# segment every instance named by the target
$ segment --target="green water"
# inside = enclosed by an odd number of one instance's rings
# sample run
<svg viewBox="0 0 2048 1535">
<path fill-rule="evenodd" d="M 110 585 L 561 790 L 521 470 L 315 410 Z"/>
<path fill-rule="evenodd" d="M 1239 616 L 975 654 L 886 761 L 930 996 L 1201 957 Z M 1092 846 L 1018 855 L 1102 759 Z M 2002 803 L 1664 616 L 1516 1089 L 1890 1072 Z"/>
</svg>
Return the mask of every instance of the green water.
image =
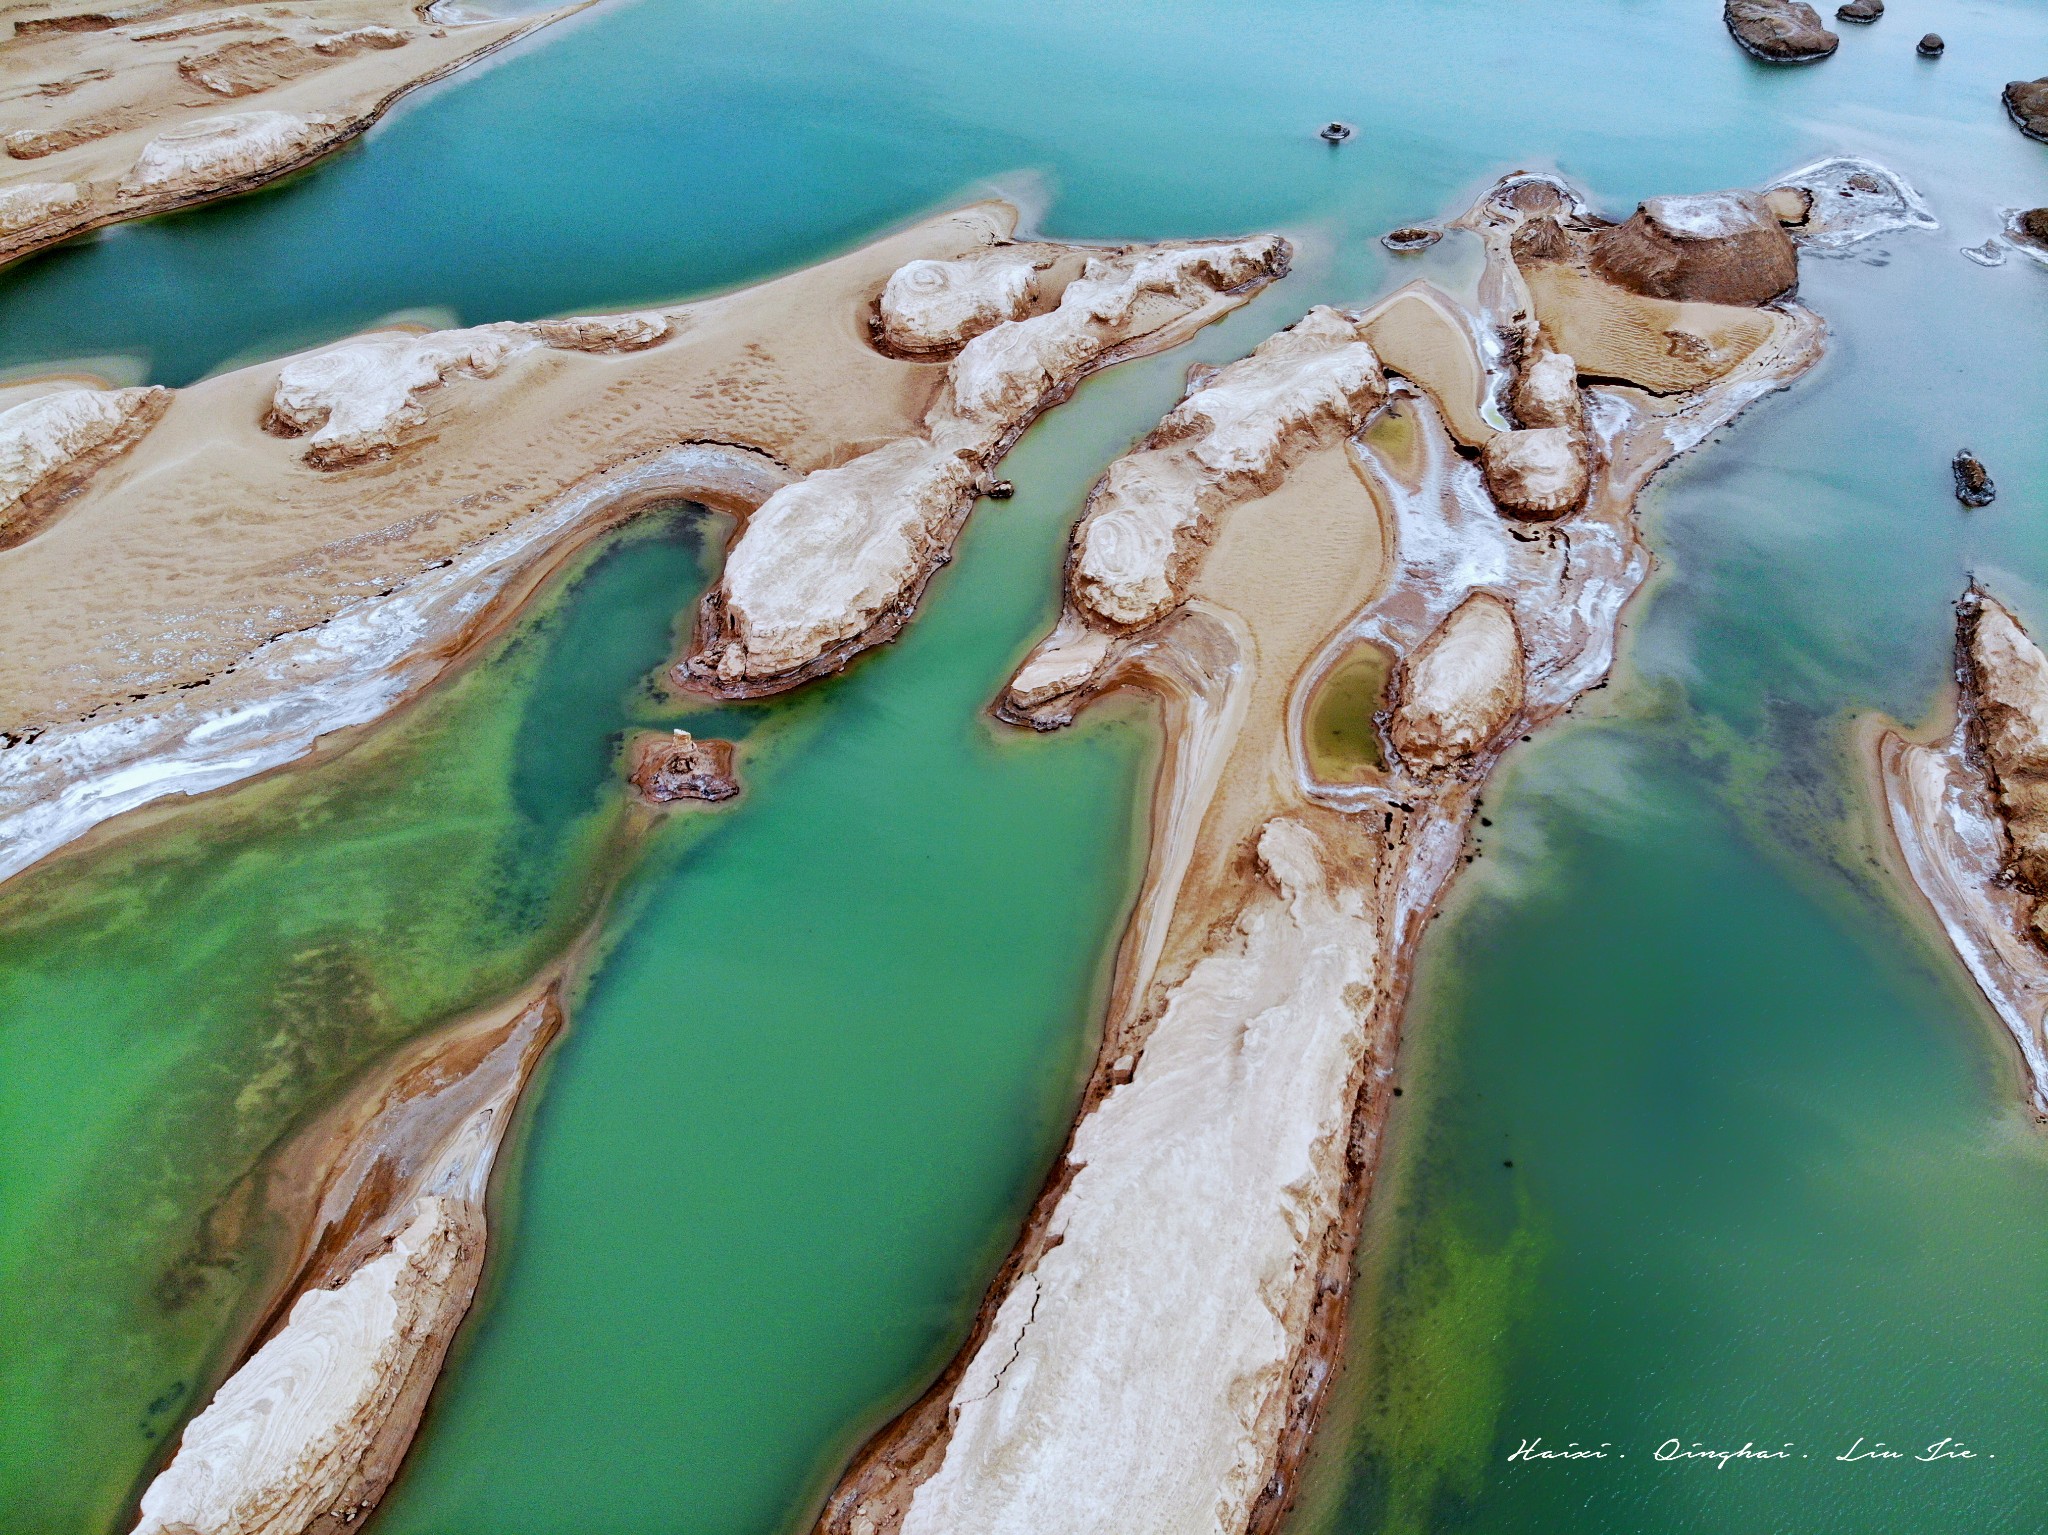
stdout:
<svg viewBox="0 0 2048 1535">
<path fill-rule="evenodd" d="M 0 1528 L 55 1535 L 107 1529 L 247 1309 L 263 1243 L 234 1229 L 235 1187 L 279 1134 L 391 1041 L 508 989 L 604 910 L 602 939 L 514 1163 L 487 1290 L 381 1527 L 414 1532 L 774 1531 L 801 1517 L 849 1446 L 944 1357 L 1058 1140 L 1132 876 L 1151 747 L 1139 720 L 1108 717 L 1062 739 L 1009 736 L 979 712 L 1049 612 L 1065 526 L 1092 476 L 1169 404 L 1186 362 L 1231 358 L 1314 301 L 1358 302 L 1415 273 L 1469 271 L 1458 241 L 1395 259 L 1372 236 L 1459 205 L 1502 170 L 1554 164 L 1619 213 L 1644 194 L 1752 183 L 1825 152 L 1867 152 L 1915 181 L 1946 227 L 1806 264 L 1804 288 L 1834 337 L 1826 363 L 1668 478 L 1647 509 L 1666 575 L 1633 614 L 1623 675 L 1592 717 L 1519 752 L 1488 802 L 1483 856 L 1427 948 L 1385 1192 L 1368 1225 L 1356 1348 L 1297 1525 L 1314 1530 L 2031 1531 L 2045 1494 L 2048 1169 L 1995 1035 L 1949 957 L 1874 882 L 1841 721 L 1856 709 L 1920 716 L 1942 680 L 1949 601 L 1970 569 L 2048 625 L 2046 272 L 1964 262 L 2001 205 L 2048 202 L 2048 153 L 2003 120 L 1997 88 L 2048 68 L 2048 15 L 2017 0 L 1900 0 L 1820 67 L 1772 71 L 1744 59 L 1697 0 L 968 7 L 926 4 L 614 4 L 418 98 L 345 154 L 261 196 L 111 232 L 0 275 L 0 368 L 112 353 L 171 383 L 408 310 L 484 321 L 702 292 L 816 259 L 993 178 L 1026 172 L 1050 233 L 1141 238 L 1285 226 L 1303 248 L 1291 280 L 1181 353 L 1097 379 L 1011 455 L 1017 500 L 983 510 L 905 641 L 807 696 L 690 722 L 747 739 L 742 800 L 636 840 L 611 791 L 615 733 L 661 713 L 643 685 L 705 572 L 688 518 L 628 536 L 454 689 L 335 761 L 187 808 L 0 898 Z M 1798 1444 L 1810 1462 L 1656 1466 L 1667 1439 Z M 1935 1465 L 1832 1462 L 1857 1434 L 1913 1447 L 1955 1433 L 1986 1458 Z M 1998 505 L 1966 517 L 1947 496 L 1947 458 L 1967 443 L 1999 479 Z M 1504 1457 L 1531 1437 L 1613 1443 L 1627 1460 L 1530 1467 Z M 1309 136 L 1332 115 L 1361 128 L 1341 151 Z M 1926 29 L 1950 41 L 1938 65 L 1910 55 Z"/>
<path fill-rule="evenodd" d="M 1338 661 L 1319 682 L 1308 704 L 1305 722 L 1306 755 L 1310 772 L 1323 783 L 1361 782 L 1385 767 L 1374 716 L 1381 705 L 1393 658 L 1379 646 L 1364 641 Z"/>
</svg>

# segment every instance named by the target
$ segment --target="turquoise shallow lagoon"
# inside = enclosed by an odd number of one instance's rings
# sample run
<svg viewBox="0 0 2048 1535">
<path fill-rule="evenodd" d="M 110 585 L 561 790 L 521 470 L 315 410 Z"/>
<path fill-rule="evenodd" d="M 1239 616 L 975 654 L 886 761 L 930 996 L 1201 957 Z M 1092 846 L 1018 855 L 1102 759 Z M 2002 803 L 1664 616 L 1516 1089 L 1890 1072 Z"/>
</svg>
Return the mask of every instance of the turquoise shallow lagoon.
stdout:
<svg viewBox="0 0 2048 1535">
<path fill-rule="evenodd" d="M 614 2 L 416 98 L 341 156 L 258 196 L 110 232 L 0 274 L 0 369 L 103 356 L 173 384 L 405 311 L 481 322 L 708 292 L 809 262 L 995 180 L 1028 198 L 1048 233 L 1110 239 L 1285 228 L 1303 247 L 1295 277 L 1180 352 L 1101 377 L 1032 431 L 1008 461 L 1018 500 L 984 508 L 904 641 L 805 696 L 714 717 L 745 740 L 749 793 L 728 811 L 637 835 L 608 798 L 617 732 L 661 713 L 645 686 L 716 552 L 687 511 L 594 554 L 459 688 L 330 764 L 191 806 L 0 907 L 0 1525 L 42 1535 L 108 1531 L 241 1316 L 262 1244 L 214 1215 L 290 1116 L 387 1042 L 497 993 L 593 919 L 604 929 L 517 1149 L 487 1288 L 380 1528 L 422 1534 L 777 1531 L 801 1526 L 843 1455 L 946 1357 L 1060 1138 L 1139 861 L 1152 740 L 1135 713 L 1042 741 L 1001 731 L 980 712 L 1051 610 L 1064 532 L 1091 478 L 1173 400 L 1186 363 L 1236 356 L 1314 301 L 1360 301 L 1419 271 L 1460 271 L 1455 241 L 1417 261 L 1373 243 L 1392 225 L 1453 211 L 1502 170 L 1555 166 L 1620 214 L 1642 195 L 1755 183 L 1825 153 L 1870 154 L 1914 181 L 1944 225 L 1805 264 L 1804 294 L 1831 324 L 1829 359 L 1664 479 L 1644 508 L 1665 569 L 1632 615 L 1622 674 L 1582 719 L 1517 754 L 1488 800 L 1484 852 L 1428 943 L 1383 1195 L 1369 1219 L 1354 1347 L 1296 1524 L 1313 1531 L 2031 1531 L 2048 1490 L 2048 1154 L 2018 1108 L 2007 1050 L 1945 950 L 1875 868 L 1848 718 L 1871 708 L 1918 720 L 1942 687 L 1950 602 L 1970 570 L 2048 626 L 2047 270 L 1966 262 L 2004 206 L 2048 203 L 2048 159 L 1997 108 L 2004 80 L 2048 71 L 2048 13 L 2013 0 L 1902 0 L 1813 69 L 1758 66 L 1691 0 L 986 6 Z M 1671 1437 L 1721 1448 L 1791 1443 L 1811 1459 L 1728 1468 L 1653 1460 Z M 1982 1456 L 1941 1464 L 1835 1463 L 1857 1435 L 1915 1449 L 1952 1434 Z M 2001 500 L 1968 516 L 1947 495 L 1947 458 L 1968 444 L 1992 467 Z M 1554 1466 L 1506 1460 L 1532 1437 L 1609 1444 L 1628 1458 Z M 260 1073 L 301 1094 L 230 1109 Z M 1360 126 L 1340 151 L 1312 137 L 1330 116 Z M 1950 41 L 1938 65 L 1911 54 L 1927 29 Z"/>
</svg>

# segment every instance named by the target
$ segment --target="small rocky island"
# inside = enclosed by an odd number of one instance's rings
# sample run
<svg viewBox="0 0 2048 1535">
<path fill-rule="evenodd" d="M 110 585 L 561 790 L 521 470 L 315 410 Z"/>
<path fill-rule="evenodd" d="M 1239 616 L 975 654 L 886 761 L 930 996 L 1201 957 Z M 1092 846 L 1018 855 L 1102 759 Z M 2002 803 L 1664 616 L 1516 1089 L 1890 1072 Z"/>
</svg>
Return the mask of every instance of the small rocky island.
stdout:
<svg viewBox="0 0 2048 1535">
<path fill-rule="evenodd" d="M 1811 63 L 1832 55 L 1839 44 L 1839 36 L 1825 28 L 1817 11 L 1803 0 L 1725 0 L 1724 21 L 1736 41 L 1755 58 L 1772 63 Z"/>
</svg>

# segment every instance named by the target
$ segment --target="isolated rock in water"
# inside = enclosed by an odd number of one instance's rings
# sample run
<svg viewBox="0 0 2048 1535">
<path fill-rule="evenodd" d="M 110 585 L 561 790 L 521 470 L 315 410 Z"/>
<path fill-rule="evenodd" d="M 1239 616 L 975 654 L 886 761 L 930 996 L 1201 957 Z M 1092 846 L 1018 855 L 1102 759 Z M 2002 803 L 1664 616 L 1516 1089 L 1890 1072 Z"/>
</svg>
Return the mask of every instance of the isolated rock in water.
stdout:
<svg viewBox="0 0 2048 1535">
<path fill-rule="evenodd" d="M 1971 740 L 1989 768 L 1998 811 L 2007 836 L 2006 877 L 2034 900 L 2033 935 L 2041 941 L 2041 898 L 2048 895 L 2048 660 L 2008 609 L 1974 587 L 1958 606 L 1958 640 Z"/>
<path fill-rule="evenodd" d="M 1956 498 L 1965 506 L 1974 508 L 1991 504 L 1995 498 L 1995 486 L 1983 464 L 1968 449 L 1957 453 L 1952 464 Z"/>
<path fill-rule="evenodd" d="M 950 371 L 954 410 L 966 423 L 1025 418 L 1048 402 L 1052 392 L 1124 339 L 1155 334 L 1196 313 L 1218 294 L 1286 273 L 1292 247 L 1277 235 L 1242 241 L 1159 247 L 1091 259 L 1052 311 L 998 326 L 969 342 Z"/>
<path fill-rule="evenodd" d="M 1846 4 L 1841 5 L 1835 13 L 1838 20 L 1861 24 L 1873 23 L 1884 14 L 1883 0 L 1849 0 Z"/>
<path fill-rule="evenodd" d="M 1014 250 L 996 250 L 953 260 L 916 260 L 896 270 L 885 286 L 878 305 L 884 340 L 895 350 L 913 353 L 955 349 L 999 324 L 1027 316 L 1038 294 L 1037 268 L 1031 256 Z"/>
<path fill-rule="evenodd" d="M 695 740 L 688 731 L 676 730 L 670 734 L 649 737 L 640 745 L 630 780 L 643 797 L 656 804 L 689 800 L 716 802 L 736 796 L 740 787 L 732 772 L 733 742 L 722 740 Z"/>
<path fill-rule="evenodd" d="M 1726 0 L 1724 15 L 1725 24 L 1741 46 L 1753 56 L 1769 62 L 1812 62 L 1834 53 L 1840 38 L 1823 27 L 1819 14 L 1802 0 Z"/>
<path fill-rule="evenodd" d="M 1381 235 L 1381 243 L 1390 250 L 1398 252 L 1407 252 L 1425 249 L 1441 240 L 1443 234 L 1440 230 L 1423 226 L 1405 226 Z"/>
<path fill-rule="evenodd" d="M 337 469 L 388 456 L 408 434 L 426 423 L 423 395 L 456 377 L 489 378 L 511 357 L 539 344 L 517 327 L 490 326 L 417 335 L 394 332 L 347 343 L 289 362 L 280 370 L 265 428 L 281 436 L 311 433 L 304 459 L 316 468 Z"/>
<path fill-rule="evenodd" d="M 2029 82 L 2011 82 L 2004 88 L 2003 99 L 2007 111 L 2025 134 L 2038 140 L 2048 141 L 2048 76 Z"/>
<path fill-rule="evenodd" d="M 1078 532 L 1073 588 L 1080 606 L 1112 625 L 1127 627 L 1153 622 L 1177 603 L 1186 569 L 1217 510 L 1229 503 L 1270 491 L 1293 460 L 1309 445 L 1354 431 L 1386 398 L 1385 375 L 1356 318 L 1320 306 L 1296 325 L 1270 338 L 1247 357 L 1213 373 L 1162 420 L 1143 448 L 1116 461 L 1095 489 Z"/>
<path fill-rule="evenodd" d="M 116 390 L 68 389 L 40 396 L 0 412 L 0 549 L 31 532 L 38 513 L 82 482 L 85 475 L 138 440 L 169 404 L 172 392 L 159 386 Z"/>
<path fill-rule="evenodd" d="M 1744 190 L 1655 198 L 1643 202 L 1629 221 L 1597 232 L 1589 264 L 1600 276 L 1630 291 L 1662 299 L 1744 305 L 1756 305 L 1790 290 L 1797 282 L 1797 250 L 1791 238 L 1765 196 Z"/>
<path fill-rule="evenodd" d="M 264 111 L 205 118 L 167 130 L 148 141 L 122 185 L 129 192 L 178 192 L 212 188 L 234 178 L 266 176 L 323 142 L 333 127 L 326 119 L 273 111 Z"/>
<path fill-rule="evenodd" d="M 1509 606 L 1491 593 L 1475 592 L 1453 610 L 1405 663 L 1399 683 L 1398 702 L 1389 722 L 1389 736 L 1403 764 L 1419 774 L 1447 770 L 1474 756 L 1499 735 L 1522 707 L 1524 654 L 1518 630 Z"/>
<path fill-rule="evenodd" d="M 1922 57 L 1940 57 L 1945 49 L 1945 42 L 1939 34 L 1931 32 L 1922 36 L 1915 49 Z"/>
<path fill-rule="evenodd" d="M 48 219 L 75 209 L 84 201 L 83 193 L 75 183 L 26 183 L 0 191 L 0 235 L 11 234 L 30 228 Z"/>
</svg>

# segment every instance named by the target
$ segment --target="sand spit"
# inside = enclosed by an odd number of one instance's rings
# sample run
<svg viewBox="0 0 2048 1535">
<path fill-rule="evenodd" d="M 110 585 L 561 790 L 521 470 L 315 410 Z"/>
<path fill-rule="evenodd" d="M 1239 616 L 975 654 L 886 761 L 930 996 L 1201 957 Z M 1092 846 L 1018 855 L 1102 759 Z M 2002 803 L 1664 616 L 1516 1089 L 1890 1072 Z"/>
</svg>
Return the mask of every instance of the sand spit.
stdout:
<svg viewBox="0 0 2048 1535">
<path fill-rule="evenodd" d="M 295 1274 L 262 1341 L 187 1426 L 171 1462 L 143 1494 L 138 1535 L 297 1535 L 349 1527 L 373 1510 L 397 1471 L 481 1274 L 486 1242 L 486 1200 L 492 1168 L 518 1097 L 561 1021 L 552 982 L 525 997 L 417 1043 L 318 1122 L 281 1161 L 271 1180 L 284 1214 L 305 1236 Z"/>
<path fill-rule="evenodd" d="M 1877 736 L 1877 758 L 1887 816 L 1909 875 L 1940 921 L 1960 959 L 2013 1037 L 2027 1072 L 2030 1106 L 2048 1123 L 2048 852 L 2048 660 L 2011 611 L 1974 584 L 1957 603 L 1957 721 L 1943 737 L 1921 744 L 1888 729 Z"/>
<path fill-rule="evenodd" d="M 396 99 L 582 7 L 573 5 L 528 17 L 455 23 L 425 16 L 408 0 L 286 0 L 247 11 L 176 0 L 92 12 L 75 0 L 43 0 L 11 9 L 12 33 L 0 39 L 0 150 L 0 264 L 112 222 L 163 212 L 255 187 L 326 155 L 370 126 Z"/>
<path fill-rule="evenodd" d="M 789 486 L 760 508 L 736 542 L 720 580 L 703 602 L 696 651 L 674 671 L 678 685 L 730 698 L 776 693 L 843 666 L 853 655 L 893 636 L 914 610 L 925 582 L 945 562 L 975 500 L 991 486 L 993 467 L 1039 413 L 1067 397 L 1082 378 L 1103 366 L 1173 346 L 1243 303 L 1286 270 L 1291 252 L 1286 240 L 1263 238 L 1139 247 L 1093 257 L 1042 312 L 982 325 L 1003 304 L 1022 308 L 1029 296 L 1011 286 L 1021 266 L 979 255 L 939 282 L 930 262 L 897 274 L 884 291 L 880 315 L 885 333 L 897 338 L 916 314 L 922 336 L 965 337 L 920 431 Z M 941 294 L 948 302 L 915 310 L 906 294 Z"/>
<path fill-rule="evenodd" d="M 1499 184 L 1459 221 L 1486 242 L 1483 313 L 1456 316 L 1470 359 L 1414 365 L 1432 381 L 1473 375 L 1510 411 L 1577 419 L 1588 486 L 1578 508 L 1533 525 L 1499 504 L 1449 421 L 1467 402 L 1438 403 L 1420 378 L 1394 371 L 1382 402 L 1357 396 L 1357 418 L 1238 499 L 1213 507 L 1189 546 L 1153 539 L 1145 572 L 1173 593 L 1148 621 L 1127 625 L 1099 607 L 1086 557 L 1107 474 L 1077 526 L 1062 616 L 997 704 L 1005 719 L 1053 730 L 1106 691 L 1135 687 L 1157 695 L 1169 729 L 1147 878 L 1121 949 L 1102 1049 L 1073 1136 L 959 1356 L 925 1397 L 866 1447 L 829 1501 L 818 1528 L 833 1535 L 952 1532 L 1051 1535 L 1272 1531 L 1280 1523 L 1341 1342 L 1353 1244 L 1375 1167 L 1408 976 L 1422 931 L 1462 860 L 1475 799 L 1506 746 L 1556 717 L 1611 669 L 1623 606 L 1650 570 L 1633 506 L 1653 473 L 1819 358 L 1822 324 L 1788 299 L 1738 309 L 1756 328 L 1754 345 L 1720 355 L 1697 387 L 1670 389 L 1646 351 L 1645 377 L 1573 375 L 1556 331 L 1595 334 L 1607 318 L 1664 336 L 1692 314 L 1608 282 L 1589 266 L 1598 221 L 1563 183 L 1519 175 Z M 1322 677 L 1364 641 L 1396 659 L 1375 723 L 1387 768 L 1328 783 L 1309 772 L 1303 715 Z M 1530 271 L 1566 266 L 1579 287 L 1538 292 Z M 1361 336 L 1406 293 L 1344 321 Z M 1267 389 L 1276 434 L 1295 391 Z M 1322 354 L 1297 355 L 1306 387 Z M 1159 452 L 1157 433 L 1122 463 Z M 1188 402 L 1223 376 L 1197 375 Z"/>
<path fill-rule="evenodd" d="M 596 531 L 656 501 L 697 500 L 742 517 L 769 503 L 772 517 L 742 537 L 732 563 L 764 574 L 749 591 L 833 653 L 799 663 L 819 671 L 901 623 L 971 503 L 976 473 L 960 452 L 992 453 L 1086 369 L 1175 342 L 1244 300 L 1215 274 L 1255 287 L 1271 277 L 1229 263 L 1279 261 L 1277 242 L 1100 253 L 1069 246 L 1011 246 L 1014 210 L 987 203 L 924 222 L 840 259 L 754 288 L 676 308 L 432 333 L 383 331 L 148 397 L 154 424 L 80 486 L 65 480 L 55 516 L 0 558 L 0 877 L 14 873 L 116 814 L 173 793 L 201 793 L 293 760 L 326 734 L 375 720 L 427 685 L 502 620 L 561 557 Z M 1058 367 L 962 426 L 947 383 L 961 364 L 892 356 L 873 345 L 867 322 L 883 289 L 904 265 L 1013 251 L 1043 262 L 1041 329 Z M 893 531 L 920 561 L 805 590 L 773 579 L 838 546 L 842 506 L 817 489 L 902 463 L 940 487 L 940 508 L 872 481 L 861 540 Z M 1093 302 L 1107 308 L 1130 279 L 1122 321 L 1096 319 L 1080 274 L 1090 264 L 1110 269 Z M 1086 318 L 1060 318 L 1071 290 Z"/>
</svg>

